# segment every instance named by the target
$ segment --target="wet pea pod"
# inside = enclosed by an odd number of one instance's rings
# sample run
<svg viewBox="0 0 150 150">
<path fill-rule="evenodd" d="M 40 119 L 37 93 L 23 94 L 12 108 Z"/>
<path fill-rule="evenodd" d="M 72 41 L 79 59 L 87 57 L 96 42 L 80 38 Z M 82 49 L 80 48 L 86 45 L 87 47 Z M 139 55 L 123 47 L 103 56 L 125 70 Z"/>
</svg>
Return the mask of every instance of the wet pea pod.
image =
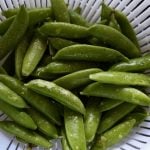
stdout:
<svg viewBox="0 0 150 150">
<path fill-rule="evenodd" d="M 82 113 L 80 114 L 85 114 L 85 110 L 84 106 L 79 98 L 76 96 L 71 92 L 59 86 L 52 82 L 47 81 L 40 79 L 36 79 L 31 81 L 24 85 L 26 86 L 30 89 L 38 93 L 52 98 L 63 105 L 73 110 Z"/>
<path fill-rule="evenodd" d="M 80 114 L 68 109 L 65 109 L 64 112 L 64 119 L 65 129 L 68 141 L 70 146 L 72 150 L 86 150 L 86 144 L 85 133 L 84 129 L 83 116 Z"/>
<path fill-rule="evenodd" d="M 18 109 L 4 102 L 0 99 L 0 110 L 4 112 L 7 116 L 20 125 L 26 128 L 30 129 L 35 130 L 37 127 L 35 123 L 30 116 L 30 115 L 27 114 L 27 113 L 20 109 Z"/>
<path fill-rule="evenodd" d="M 82 92 L 79 92 L 83 95 L 91 96 L 102 97 L 113 99 L 120 100 L 126 102 L 127 102 L 144 106 L 149 106 L 150 104 L 150 98 L 145 94 L 139 90 L 131 87 L 122 86 L 110 85 L 102 84 L 98 82 L 88 85 Z"/>
<path fill-rule="evenodd" d="M 101 121 L 99 126 L 98 129 L 97 133 L 100 134 L 104 132 L 109 129 L 121 119 L 125 116 L 132 111 L 133 111 L 136 106 L 136 105 L 128 103 L 124 103 L 106 112 L 102 117 L 102 121 Z"/>
<path fill-rule="evenodd" d="M 38 29 L 38 32 L 42 34 L 44 36 L 58 37 L 72 39 L 77 39 L 84 38 L 89 36 L 88 28 L 81 26 L 67 23 L 55 22 L 48 22 L 50 23 L 46 23 Z"/>
<path fill-rule="evenodd" d="M 92 68 L 90 69 L 86 69 L 75 72 L 61 77 L 53 81 L 53 82 L 62 87 L 66 89 L 70 89 L 69 90 L 77 88 L 83 86 L 87 85 L 92 82 L 91 81 L 89 78 L 89 75 L 93 73 L 101 72 L 103 70 L 96 68 Z"/>
<path fill-rule="evenodd" d="M 29 76 L 34 70 L 40 61 L 42 57 L 43 56 L 46 49 L 47 43 L 46 44 L 46 39 L 43 38 L 39 36 L 35 35 L 28 49 L 27 50 L 23 60 L 22 69 L 22 74 L 25 76 Z"/>
<path fill-rule="evenodd" d="M 92 80 L 97 81 L 100 83 L 114 84 L 117 85 L 130 85 L 145 86 L 149 87 L 150 85 L 150 79 L 148 75 L 146 75 L 139 73 L 132 73 L 120 72 L 116 71 L 118 72 L 112 71 L 105 71 L 107 72 L 103 72 L 99 73 L 101 72 L 93 74 L 92 74 L 88 77 Z"/>
<path fill-rule="evenodd" d="M 112 71 L 116 71 L 131 72 L 137 72 L 146 70 L 150 68 L 150 55 L 146 55 L 148 56 L 139 57 L 141 58 L 130 59 L 128 62 L 124 62 L 118 63 L 112 66 L 109 70 Z"/>
<path fill-rule="evenodd" d="M 52 143 L 51 143 L 46 139 L 40 135 L 35 132 L 22 127 L 18 125 L 11 121 L 1 121 L 0 124 L 0 128 L 7 132 L 16 136 L 17 136 L 17 137 L 22 139 L 28 143 L 31 143 L 35 145 L 41 146 L 47 148 L 48 148 L 52 147 Z"/>
<path fill-rule="evenodd" d="M 135 124 L 136 120 L 134 119 L 130 120 L 129 120 L 122 122 L 114 127 L 103 134 L 98 136 L 96 139 L 95 143 L 91 149 L 92 150 L 105 150 L 109 147 L 119 142 L 130 133 Z"/>
<path fill-rule="evenodd" d="M 109 45 L 113 48 L 119 51 L 130 58 L 140 57 L 139 56 L 141 55 L 139 49 L 125 36 L 121 33 L 115 29 L 114 29 L 111 27 L 104 25 L 100 25 L 100 24 L 98 25 L 94 25 L 89 28 L 89 31 L 91 35 L 97 38 L 101 41 L 104 42 Z"/>
<path fill-rule="evenodd" d="M 40 131 L 45 135 L 49 137 L 55 138 L 59 137 L 58 136 L 57 130 L 54 124 L 47 120 L 47 118 L 41 114 L 36 109 L 35 111 L 32 107 L 31 109 L 28 109 L 28 111 L 32 118 L 35 122 L 37 125 L 39 131 Z"/>
<path fill-rule="evenodd" d="M 88 45 L 84 44 L 78 44 L 76 45 L 70 46 L 62 49 L 57 52 L 56 54 L 53 58 L 53 60 L 68 60 L 85 61 L 103 62 L 111 62 L 124 61 L 128 61 L 128 58 L 123 55 L 119 52 L 115 50 L 109 48 L 97 46 Z"/>
<path fill-rule="evenodd" d="M 98 106 L 100 103 L 100 101 L 96 99 L 93 97 L 89 99 L 86 106 L 85 124 L 85 134 L 87 143 L 89 143 L 93 141 L 96 134 L 96 130 L 97 131 L 101 116 L 100 110 Z"/>
<path fill-rule="evenodd" d="M 35 108 L 53 122 L 58 125 L 61 125 L 61 120 L 58 108 L 57 107 L 54 102 L 53 102 L 45 97 L 34 92 L 25 87 L 21 81 L 19 81 L 19 80 L 7 75 L 0 75 L 0 81 L 2 82 L 15 92 L 26 100 L 31 106 Z"/>
<path fill-rule="evenodd" d="M 1 48 L 0 55 L 0 59 L 4 58 L 8 53 L 16 47 L 19 41 L 20 41 L 27 29 L 29 21 L 29 17 L 27 12 L 25 8 L 22 6 L 20 10 L 16 16 L 14 20 L 9 28 L 5 34 L 1 37 L 0 42 L 0 50 Z M 16 38 L 13 38 L 14 37 Z"/>
</svg>

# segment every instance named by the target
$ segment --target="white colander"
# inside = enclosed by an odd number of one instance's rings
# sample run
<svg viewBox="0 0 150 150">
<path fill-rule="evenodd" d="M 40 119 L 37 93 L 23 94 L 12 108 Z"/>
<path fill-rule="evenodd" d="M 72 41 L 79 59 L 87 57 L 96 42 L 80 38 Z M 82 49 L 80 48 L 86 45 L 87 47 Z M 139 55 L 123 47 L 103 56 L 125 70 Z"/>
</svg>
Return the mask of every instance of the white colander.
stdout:
<svg viewBox="0 0 150 150">
<path fill-rule="evenodd" d="M 106 0 L 106 4 L 110 5 L 112 7 L 120 10 L 125 14 L 126 14 L 132 25 L 137 35 L 138 40 L 143 54 L 149 52 L 150 48 L 150 0 Z M 112 150 L 150 150 L 150 117 L 147 117 L 146 120 L 137 127 L 133 129 L 132 133 L 125 139 L 120 143 L 116 145 L 112 148 L 109 149 Z M 100 18 L 99 18 L 101 10 L 100 3 L 101 5 L 102 0 L 65 0 L 68 5 L 69 9 L 74 9 L 78 7 L 82 8 L 82 16 L 87 20 L 94 23 L 99 21 Z M 0 0 L 0 11 L 16 8 L 23 4 L 27 7 L 29 8 L 40 7 L 46 7 L 50 6 L 50 0 Z M 27 146 L 23 143 L 19 142 L 12 136 L 0 130 L 0 150 L 25 150 Z M 59 140 L 56 142 L 54 139 L 54 147 L 50 150 L 61 150 L 61 146 Z M 8 119 L 7 116 L 0 112 L 0 120 L 3 120 Z M 43 150 L 45 149 L 39 148 L 35 148 L 32 150 Z M 4 17 L 0 15 L 1 20 L 5 19 Z"/>
</svg>

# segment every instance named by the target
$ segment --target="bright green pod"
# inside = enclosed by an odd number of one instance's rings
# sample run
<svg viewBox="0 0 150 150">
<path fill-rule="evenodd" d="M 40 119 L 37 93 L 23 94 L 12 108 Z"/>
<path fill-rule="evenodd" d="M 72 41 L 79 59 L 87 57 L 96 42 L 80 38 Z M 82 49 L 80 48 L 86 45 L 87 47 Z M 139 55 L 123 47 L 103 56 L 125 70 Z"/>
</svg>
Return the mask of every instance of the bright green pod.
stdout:
<svg viewBox="0 0 150 150">
<path fill-rule="evenodd" d="M 102 121 L 101 121 L 99 126 L 98 129 L 97 133 L 100 134 L 111 128 L 113 125 L 133 110 L 136 106 L 136 105 L 128 103 L 124 103 L 106 112 L 102 117 Z"/>
<path fill-rule="evenodd" d="M 7 132 L 16 136 L 22 139 L 27 142 L 35 145 L 40 146 L 47 148 L 48 148 L 52 147 L 52 143 L 51 143 L 46 139 L 40 135 L 35 132 L 22 127 L 18 125 L 11 121 L 1 121 L 0 124 L 0 128 Z"/>
<path fill-rule="evenodd" d="M 94 25 L 89 28 L 89 31 L 91 35 L 97 38 L 101 41 L 104 42 L 109 45 L 113 48 L 119 51 L 126 56 L 129 56 L 127 57 L 132 58 L 139 57 L 141 54 L 139 50 L 134 44 L 135 43 L 131 43 L 133 42 L 131 41 L 125 36 L 121 33 L 115 29 L 111 27 L 104 25 L 100 25 L 100 24 L 98 25 Z"/>
<path fill-rule="evenodd" d="M 126 102 L 127 102 L 144 106 L 149 106 L 150 104 L 150 97 L 149 97 L 145 94 L 139 90 L 131 87 L 121 86 L 112 85 L 102 84 L 98 82 L 94 83 L 93 83 L 87 86 L 81 93 L 83 95 L 91 96 L 102 97 L 113 99 L 120 100 Z"/>
<path fill-rule="evenodd" d="M 68 109 L 65 109 L 64 112 L 64 120 L 66 135 L 70 146 L 72 150 L 86 150 L 86 144 L 85 133 L 84 129 L 83 116 L 80 114 L 75 112 Z"/>
<path fill-rule="evenodd" d="M 92 68 L 90 69 L 86 69 L 75 72 L 72 73 L 61 77 L 53 81 L 53 82 L 62 87 L 66 89 L 70 89 L 69 90 L 83 86 L 90 84 L 92 81 L 89 79 L 89 75 L 95 73 L 100 72 L 103 70 L 96 68 Z"/>
<path fill-rule="evenodd" d="M 58 51 L 54 57 L 52 58 L 55 60 L 67 60 L 86 61 L 103 62 L 113 62 L 124 61 L 128 61 L 128 58 L 123 55 L 119 52 L 115 50 L 109 48 L 97 46 L 88 45 L 84 44 L 78 44 L 76 45 L 70 46 L 62 49 Z"/>
<path fill-rule="evenodd" d="M 70 91 L 63 88 L 59 86 L 52 82 L 47 81 L 40 79 L 34 79 L 36 80 L 32 80 L 26 84 L 24 85 L 26 86 L 30 89 L 38 93 L 52 98 L 63 105 L 73 110 L 82 113 L 80 114 L 85 114 L 85 110 L 84 106 L 79 98 L 76 96 L 71 92 Z"/>
</svg>

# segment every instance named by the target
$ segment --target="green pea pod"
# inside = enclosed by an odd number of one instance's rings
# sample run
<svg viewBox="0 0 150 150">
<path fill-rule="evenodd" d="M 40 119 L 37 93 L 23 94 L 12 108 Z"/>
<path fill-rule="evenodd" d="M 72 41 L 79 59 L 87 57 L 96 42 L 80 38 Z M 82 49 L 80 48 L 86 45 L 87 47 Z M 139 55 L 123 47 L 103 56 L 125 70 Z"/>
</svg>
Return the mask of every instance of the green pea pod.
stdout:
<svg viewBox="0 0 150 150">
<path fill-rule="evenodd" d="M 100 105 L 99 106 L 99 110 L 102 112 L 107 111 L 118 106 L 119 105 L 123 103 L 123 101 L 111 99 L 105 99 L 107 98 L 103 99 L 102 98 Z"/>
<path fill-rule="evenodd" d="M 34 144 L 40 146 L 47 148 L 49 148 L 53 145 L 43 137 L 37 134 L 36 132 L 28 130 L 16 124 L 11 121 L 1 121 L 0 124 L 0 128 L 7 132 L 16 136 L 26 141 L 26 142 Z"/>
<path fill-rule="evenodd" d="M 6 75 L 0 75 L 0 81 L 2 82 L 19 95 L 23 97 L 29 104 L 38 110 L 46 116 L 52 121 L 56 124 L 59 125 L 61 124 L 61 120 L 60 116 L 59 111 L 56 106 L 55 103 L 45 97 L 38 94 L 28 89 L 24 86 L 22 82 L 10 76 Z"/>
<path fill-rule="evenodd" d="M 150 55 L 146 55 L 148 56 L 141 57 L 139 58 L 131 59 L 127 62 L 122 62 L 114 65 L 108 70 L 113 71 L 118 71 L 131 72 L 138 71 L 142 71 L 146 70 L 150 68 Z"/>
<path fill-rule="evenodd" d="M 54 49 L 59 50 L 65 47 L 66 47 L 77 44 L 77 43 L 66 39 L 60 38 L 50 38 L 49 40 L 51 44 Z"/>
<path fill-rule="evenodd" d="M 72 10 L 69 10 L 70 19 L 70 23 L 78 25 L 87 27 L 91 25 L 81 16 L 81 15 L 76 12 Z"/>
<path fill-rule="evenodd" d="M 46 116 L 44 116 L 37 111 L 33 109 L 29 109 L 28 111 L 31 116 L 37 125 L 39 131 L 40 131 L 44 134 L 49 137 L 57 138 L 58 136 L 57 130 L 54 124 L 53 124 L 44 117 Z"/>
<path fill-rule="evenodd" d="M 29 45 L 29 43 L 31 39 L 30 40 L 31 33 L 27 33 L 18 45 L 15 51 L 15 70 L 16 76 L 20 79 L 22 79 L 22 70 L 23 60 L 26 52 Z"/>
<path fill-rule="evenodd" d="M 37 127 L 33 120 L 32 119 L 27 113 L 20 109 L 18 109 L 4 102 L 0 99 L 0 110 L 2 111 L 14 121 L 20 125 L 26 128 L 28 128 L 34 130 L 37 128 Z"/>
<path fill-rule="evenodd" d="M 65 132 L 65 131 L 62 127 L 61 132 L 62 140 L 61 141 L 63 150 L 71 150 L 71 149 L 68 142 Z"/>
<path fill-rule="evenodd" d="M 131 119 L 133 120 L 128 120 L 121 123 L 117 125 L 103 134 L 98 136 L 96 139 L 95 143 L 92 148 L 91 150 L 105 150 L 109 147 L 110 147 L 115 144 L 119 142 L 129 134 L 134 126 L 134 125 L 136 121 L 135 119 Z"/>
<path fill-rule="evenodd" d="M 106 25 L 107 24 L 107 20 L 105 19 L 106 20 L 101 20 L 99 24 Z"/>
<path fill-rule="evenodd" d="M 96 68 L 90 68 L 92 69 L 87 69 L 75 72 L 61 77 L 53 81 L 53 82 L 62 87 L 66 89 L 70 89 L 69 90 L 80 87 L 86 85 L 87 85 L 92 82 L 91 81 L 89 78 L 89 75 L 93 73 L 101 72 L 103 70 Z"/>
<path fill-rule="evenodd" d="M 89 143 L 93 141 L 96 134 L 96 130 L 97 131 L 101 116 L 101 115 L 99 107 L 97 107 L 100 103 L 100 101 L 96 99 L 95 100 L 92 96 L 92 98 L 88 100 L 86 107 L 85 123 L 85 134 L 87 143 Z"/>
<path fill-rule="evenodd" d="M 104 132 L 109 129 L 117 122 L 129 113 L 136 107 L 136 105 L 128 103 L 124 103 L 106 112 L 102 118 L 102 121 L 101 121 L 99 126 L 98 129 L 97 133 L 100 134 Z"/>
<path fill-rule="evenodd" d="M 140 47 L 135 33 L 133 28 L 128 19 L 127 16 L 126 16 L 121 12 L 116 10 L 114 11 L 115 17 L 116 19 L 119 24 L 120 28 L 121 28 L 121 32 L 135 44 L 138 49 L 140 49 Z"/>
<path fill-rule="evenodd" d="M 147 95 L 140 91 L 134 88 L 130 87 L 121 86 L 109 85 L 105 85 L 98 82 L 94 83 L 93 83 L 86 87 L 81 93 L 83 95 L 91 96 L 104 97 L 108 98 L 113 99 L 119 100 L 127 102 L 144 106 L 149 106 L 150 104 L 150 99 Z"/>
<path fill-rule="evenodd" d="M 22 74 L 25 76 L 29 76 L 34 70 L 40 61 L 42 57 L 43 56 L 46 49 L 46 40 L 42 38 L 35 35 L 28 49 L 27 50 L 25 55 L 24 58 L 22 66 Z"/>
<path fill-rule="evenodd" d="M 84 44 L 78 44 L 76 45 L 70 46 L 62 49 L 58 51 L 54 57 L 52 58 L 55 60 L 67 60 L 88 61 L 105 62 L 111 62 L 124 61 L 128 61 L 128 58 L 123 55 L 119 52 L 115 50 L 109 48 L 97 46 L 88 45 Z"/>
<path fill-rule="evenodd" d="M 21 97 L 18 95 L 13 91 L 1 82 L 0 83 L 0 99 L 11 105 L 15 107 L 22 108 L 28 107 L 27 106 L 25 102 L 22 97 Z"/>
<path fill-rule="evenodd" d="M 114 84 L 117 85 L 133 85 L 144 86 L 148 86 L 149 88 L 150 84 L 150 79 L 148 75 L 146 75 L 138 73 L 134 73 L 118 72 L 119 71 L 115 72 L 111 71 L 112 72 L 108 71 L 109 72 L 105 71 L 107 72 L 101 72 L 93 74 L 92 74 L 88 77 L 92 80 L 97 81 L 100 83 Z"/>
<path fill-rule="evenodd" d="M 56 21 L 61 22 L 70 22 L 70 19 L 69 14 L 67 8 L 67 7 L 64 0 L 51 0 L 52 8 Z"/>
<path fill-rule="evenodd" d="M 118 31 L 114 29 L 111 27 L 104 25 L 100 25 L 101 24 L 97 25 L 94 25 L 89 28 L 89 33 L 90 31 L 91 35 L 99 39 L 100 41 L 104 42 L 109 45 L 113 48 L 119 51 L 130 58 L 139 57 L 141 55 L 139 50 L 128 38 Z"/>
<path fill-rule="evenodd" d="M 2 67 L 0 67 L 0 74 L 7 74 L 6 70 Z"/>
<path fill-rule="evenodd" d="M 69 91 L 59 86 L 52 82 L 50 82 L 40 79 L 36 79 L 31 81 L 26 84 L 25 85 L 29 88 L 35 91 L 36 92 L 41 94 L 52 98 L 60 103 L 65 106 L 73 110 L 82 113 L 80 114 L 85 114 L 85 110 L 84 106 L 79 98 Z"/>
<path fill-rule="evenodd" d="M 40 33 L 44 36 L 59 37 L 71 39 L 77 39 L 84 38 L 89 36 L 88 28 L 81 26 L 67 23 L 55 22 L 48 22 L 50 23 L 46 23 L 38 29 L 39 33 Z"/>
<path fill-rule="evenodd" d="M 86 150 L 86 144 L 85 133 L 84 128 L 83 117 L 82 115 L 70 110 L 66 109 L 64 111 L 64 117 L 65 129 L 68 141 L 70 146 L 72 150 Z"/>
<path fill-rule="evenodd" d="M 2 11 L 2 15 L 6 17 L 7 18 L 9 18 L 17 14 L 19 10 L 20 9 L 16 8 L 14 9 L 10 9 Z"/>
<path fill-rule="evenodd" d="M 27 29 L 29 20 L 29 17 L 25 8 L 22 6 L 20 10 L 16 16 L 14 20 L 11 25 L 7 31 L 0 39 L 0 50 L 1 48 L 0 55 L 0 59 L 4 58 L 8 53 L 16 47 L 19 41 L 20 41 Z"/>
</svg>

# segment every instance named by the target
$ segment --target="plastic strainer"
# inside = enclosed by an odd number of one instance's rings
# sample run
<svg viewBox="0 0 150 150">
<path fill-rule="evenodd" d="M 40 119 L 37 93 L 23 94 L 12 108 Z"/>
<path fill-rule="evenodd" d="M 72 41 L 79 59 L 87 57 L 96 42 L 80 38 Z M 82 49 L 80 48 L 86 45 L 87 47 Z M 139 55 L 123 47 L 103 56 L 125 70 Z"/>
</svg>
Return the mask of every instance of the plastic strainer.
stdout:
<svg viewBox="0 0 150 150">
<path fill-rule="evenodd" d="M 137 35 L 139 43 L 141 47 L 142 53 L 148 53 L 150 49 L 150 0 L 106 0 L 106 4 L 110 5 L 112 7 L 120 10 L 125 14 L 127 15 Z M 146 120 L 137 127 L 133 129 L 132 133 L 125 139 L 120 143 L 109 149 L 112 150 L 150 150 L 150 117 L 147 117 Z M 87 20 L 90 22 L 98 22 L 100 18 L 99 19 L 101 9 L 100 5 L 102 1 L 103 0 L 65 0 L 68 5 L 69 9 L 74 9 L 78 7 L 79 6 L 82 10 L 82 16 Z M 46 7 L 50 6 L 50 0 L 0 0 L 0 11 L 10 9 L 17 8 L 21 5 L 23 4 L 27 7 L 29 8 L 40 7 Z M 26 149 L 26 145 L 22 143 L 17 141 L 14 137 L 0 130 L 0 150 L 22 150 Z M 61 146 L 59 140 L 56 142 L 54 139 L 54 147 L 50 150 L 61 150 Z M 0 120 L 3 120 L 8 119 L 7 116 L 0 112 Z M 42 150 L 42 148 L 32 148 L 35 150 Z M 4 17 L 0 15 L 1 20 L 5 19 Z"/>
</svg>

